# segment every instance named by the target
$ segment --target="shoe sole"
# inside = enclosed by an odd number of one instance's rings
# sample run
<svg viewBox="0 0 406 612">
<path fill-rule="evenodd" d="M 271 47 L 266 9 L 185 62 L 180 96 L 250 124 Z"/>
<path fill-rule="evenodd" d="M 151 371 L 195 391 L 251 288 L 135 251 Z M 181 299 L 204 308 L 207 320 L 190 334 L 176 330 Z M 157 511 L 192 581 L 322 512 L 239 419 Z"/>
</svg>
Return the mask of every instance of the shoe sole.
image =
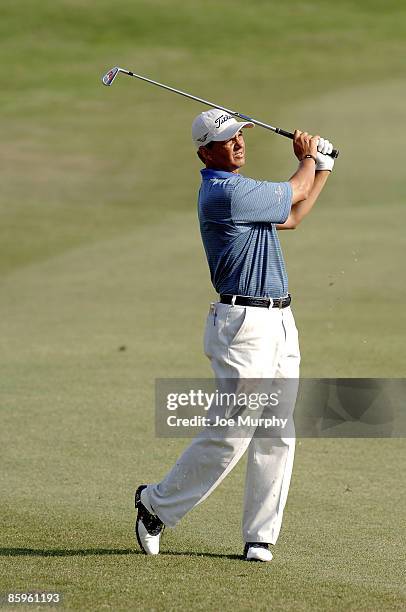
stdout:
<svg viewBox="0 0 406 612">
<path fill-rule="evenodd" d="M 141 541 L 138 531 L 138 522 L 139 524 L 138 511 L 139 505 L 141 502 L 141 491 L 147 487 L 147 485 L 140 485 L 142 486 L 138 487 L 135 493 L 134 504 L 137 511 L 137 516 L 135 526 L 135 533 L 137 541 L 143 553 L 147 555 L 148 554 L 146 550 L 144 548 Z"/>
<path fill-rule="evenodd" d="M 135 533 L 137 541 L 143 553 L 147 555 L 148 554 L 146 550 L 144 548 L 141 542 L 141 540 L 138 533 L 138 518 L 137 518 L 135 526 Z"/>
</svg>

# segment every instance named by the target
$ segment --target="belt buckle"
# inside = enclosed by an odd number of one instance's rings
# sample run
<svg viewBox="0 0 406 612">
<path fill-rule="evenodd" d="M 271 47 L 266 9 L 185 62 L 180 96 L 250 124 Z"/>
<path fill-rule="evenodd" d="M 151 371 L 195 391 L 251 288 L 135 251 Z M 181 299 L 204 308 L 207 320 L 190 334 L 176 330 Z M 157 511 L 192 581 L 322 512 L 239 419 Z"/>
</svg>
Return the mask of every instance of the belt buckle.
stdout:
<svg viewBox="0 0 406 612">
<path fill-rule="evenodd" d="M 279 303 L 278 308 L 281 309 L 283 308 L 283 298 L 279 298 Z"/>
<path fill-rule="evenodd" d="M 273 308 L 274 302 L 273 298 L 269 297 L 268 300 L 269 298 L 269 302 L 268 309 L 269 309 Z"/>
</svg>

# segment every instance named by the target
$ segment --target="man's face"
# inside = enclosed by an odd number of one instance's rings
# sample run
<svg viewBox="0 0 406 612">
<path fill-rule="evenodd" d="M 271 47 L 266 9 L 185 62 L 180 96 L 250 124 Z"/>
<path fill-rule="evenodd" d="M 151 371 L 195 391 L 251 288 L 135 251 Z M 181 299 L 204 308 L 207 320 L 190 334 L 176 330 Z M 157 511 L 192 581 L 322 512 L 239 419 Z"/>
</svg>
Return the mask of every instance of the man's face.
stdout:
<svg viewBox="0 0 406 612">
<path fill-rule="evenodd" d="M 245 165 L 245 144 L 242 132 L 241 130 L 231 139 L 226 141 L 212 142 L 210 147 L 202 147 L 202 154 L 206 167 L 219 170 L 238 173 L 239 169 Z"/>
</svg>

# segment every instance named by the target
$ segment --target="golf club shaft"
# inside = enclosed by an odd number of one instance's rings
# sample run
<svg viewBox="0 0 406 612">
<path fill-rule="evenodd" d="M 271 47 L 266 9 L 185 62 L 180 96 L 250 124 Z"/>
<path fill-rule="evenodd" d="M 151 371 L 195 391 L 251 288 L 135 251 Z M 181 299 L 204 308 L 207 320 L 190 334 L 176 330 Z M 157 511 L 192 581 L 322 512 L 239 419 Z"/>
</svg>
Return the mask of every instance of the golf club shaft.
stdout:
<svg viewBox="0 0 406 612">
<path fill-rule="evenodd" d="M 229 109 L 222 106 L 180 90 L 161 83 L 130 71 L 118 67 L 117 72 L 120 72 L 170 91 L 206 105 L 215 108 L 222 110 L 233 116 L 237 117 L 245 121 L 249 121 L 259 126 L 291 139 L 294 139 L 294 134 L 283 129 L 270 125 L 241 113 Z M 333 149 L 329 156 L 337 158 L 339 154 L 339 150 Z M 112 81 L 115 77 L 109 82 L 105 80 L 108 75 L 102 78 L 104 85 L 111 85 Z"/>
</svg>

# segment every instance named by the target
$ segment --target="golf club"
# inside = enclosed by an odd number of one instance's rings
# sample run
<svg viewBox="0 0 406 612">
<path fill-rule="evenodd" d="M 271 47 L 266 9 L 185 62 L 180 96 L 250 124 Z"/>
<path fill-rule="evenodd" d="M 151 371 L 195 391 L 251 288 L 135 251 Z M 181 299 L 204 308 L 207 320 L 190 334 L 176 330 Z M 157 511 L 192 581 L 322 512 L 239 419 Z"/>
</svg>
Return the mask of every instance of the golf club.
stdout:
<svg viewBox="0 0 406 612">
<path fill-rule="evenodd" d="M 283 129 L 270 125 L 238 112 L 231 110 L 219 105 L 177 89 L 124 69 L 119 67 L 114 67 L 102 77 L 103 84 L 107 86 L 111 86 L 119 73 L 122 73 L 127 75 L 147 82 L 167 90 L 178 94 L 206 105 L 215 108 L 225 111 L 229 114 L 242 119 L 245 121 L 249 121 L 259 126 L 291 139 L 293 139 L 294 134 Z M 339 150 L 333 149 L 329 155 L 334 158 L 337 158 L 339 154 Z"/>
</svg>

